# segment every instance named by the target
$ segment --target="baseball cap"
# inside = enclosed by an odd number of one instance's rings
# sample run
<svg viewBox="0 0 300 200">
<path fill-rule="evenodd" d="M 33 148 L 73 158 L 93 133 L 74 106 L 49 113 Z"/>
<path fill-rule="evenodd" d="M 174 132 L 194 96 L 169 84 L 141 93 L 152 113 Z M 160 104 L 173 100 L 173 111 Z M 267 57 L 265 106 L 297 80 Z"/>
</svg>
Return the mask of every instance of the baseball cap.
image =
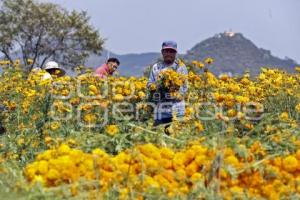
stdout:
<svg viewBox="0 0 300 200">
<path fill-rule="evenodd" d="M 177 53 L 177 43 L 174 41 L 164 41 L 162 44 L 162 50 L 165 49 L 172 49 L 176 51 Z"/>
</svg>

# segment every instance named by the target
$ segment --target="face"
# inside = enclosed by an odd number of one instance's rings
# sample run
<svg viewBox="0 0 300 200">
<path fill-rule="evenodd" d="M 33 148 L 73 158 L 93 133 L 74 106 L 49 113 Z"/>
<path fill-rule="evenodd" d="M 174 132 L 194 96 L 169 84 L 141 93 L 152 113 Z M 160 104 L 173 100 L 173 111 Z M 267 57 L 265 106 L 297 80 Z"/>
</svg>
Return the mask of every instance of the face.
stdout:
<svg viewBox="0 0 300 200">
<path fill-rule="evenodd" d="M 107 64 L 109 68 L 109 70 L 111 74 L 115 72 L 117 70 L 118 66 L 119 65 L 115 62 L 108 62 Z"/>
<path fill-rule="evenodd" d="M 63 73 L 60 69 L 50 69 L 46 71 L 48 71 L 48 74 L 49 72 L 52 76 L 55 75 L 56 77 L 60 77 L 64 74 Z"/>
<path fill-rule="evenodd" d="M 167 64 L 171 64 L 175 62 L 173 61 L 175 61 L 177 52 L 173 49 L 163 49 L 162 51 L 162 55 L 165 63 Z"/>
</svg>

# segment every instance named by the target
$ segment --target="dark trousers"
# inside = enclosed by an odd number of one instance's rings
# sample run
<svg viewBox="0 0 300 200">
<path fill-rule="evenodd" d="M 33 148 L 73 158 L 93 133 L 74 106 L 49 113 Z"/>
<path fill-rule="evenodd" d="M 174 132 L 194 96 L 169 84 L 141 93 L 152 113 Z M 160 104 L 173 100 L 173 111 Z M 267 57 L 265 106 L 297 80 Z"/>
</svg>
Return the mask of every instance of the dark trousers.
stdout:
<svg viewBox="0 0 300 200">
<path fill-rule="evenodd" d="M 157 126 L 162 124 L 166 124 L 172 122 L 172 117 L 168 117 L 170 118 L 165 118 L 158 120 L 158 119 L 154 121 L 154 122 L 153 126 Z"/>
</svg>

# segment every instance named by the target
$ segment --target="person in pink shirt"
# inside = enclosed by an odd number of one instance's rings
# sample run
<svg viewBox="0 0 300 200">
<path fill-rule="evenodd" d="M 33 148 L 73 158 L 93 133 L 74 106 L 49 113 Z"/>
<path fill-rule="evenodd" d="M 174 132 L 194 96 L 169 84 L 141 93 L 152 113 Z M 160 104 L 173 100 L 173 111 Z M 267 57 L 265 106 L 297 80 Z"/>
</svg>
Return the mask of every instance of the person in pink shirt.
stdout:
<svg viewBox="0 0 300 200">
<path fill-rule="evenodd" d="M 113 74 L 117 69 L 120 64 L 119 60 L 116 58 L 109 58 L 106 63 L 105 63 L 101 66 L 96 69 L 95 74 L 101 78 L 106 78 L 108 76 L 114 75 Z"/>
</svg>

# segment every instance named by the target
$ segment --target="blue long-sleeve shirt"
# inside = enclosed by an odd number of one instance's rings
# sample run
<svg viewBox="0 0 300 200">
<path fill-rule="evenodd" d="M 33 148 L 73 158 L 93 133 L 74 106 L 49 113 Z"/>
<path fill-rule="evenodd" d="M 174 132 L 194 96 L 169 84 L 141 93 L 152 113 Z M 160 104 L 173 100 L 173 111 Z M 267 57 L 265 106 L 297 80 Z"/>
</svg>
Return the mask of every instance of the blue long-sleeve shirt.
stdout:
<svg viewBox="0 0 300 200">
<path fill-rule="evenodd" d="M 185 102 L 184 100 L 180 101 L 165 101 L 163 97 L 157 102 L 156 106 L 155 115 L 155 119 L 159 119 L 158 120 L 172 117 L 174 112 L 176 113 L 177 117 L 181 117 L 184 116 L 185 112 Z M 147 85 L 148 89 L 149 88 L 151 84 L 156 82 L 158 79 L 158 75 L 163 71 L 167 69 L 172 69 L 178 73 L 185 74 L 183 75 L 188 75 L 188 73 L 187 69 L 185 65 L 176 60 L 172 65 L 167 65 L 163 62 L 159 62 L 153 65 L 150 73 L 149 78 Z M 186 93 L 188 88 L 188 84 L 186 80 L 185 83 L 180 87 L 179 91 L 182 96 L 185 96 Z"/>
</svg>

